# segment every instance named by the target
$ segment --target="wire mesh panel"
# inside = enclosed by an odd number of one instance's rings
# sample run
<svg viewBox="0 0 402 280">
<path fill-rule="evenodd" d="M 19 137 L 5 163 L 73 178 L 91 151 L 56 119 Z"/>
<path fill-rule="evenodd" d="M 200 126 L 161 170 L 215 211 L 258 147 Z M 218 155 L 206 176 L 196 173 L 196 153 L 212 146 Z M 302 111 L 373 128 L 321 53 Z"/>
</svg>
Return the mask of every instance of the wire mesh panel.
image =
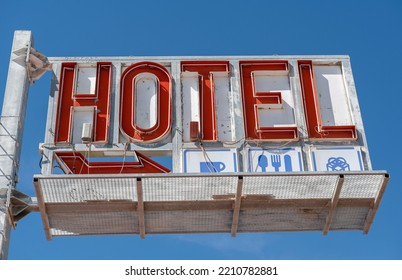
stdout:
<svg viewBox="0 0 402 280">
<path fill-rule="evenodd" d="M 227 210 L 188 210 L 184 211 L 147 211 L 145 214 L 147 233 L 196 233 L 219 232 L 229 232 L 231 227 L 232 217 L 231 211 Z"/>
<path fill-rule="evenodd" d="M 335 174 L 334 175 L 318 176 L 310 176 L 306 175 L 296 176 L 262 176 L 244 177 L 244 181 L 243 194 L 267 194 L 271 195 L 277 199 L 292 199 L 315 198 L 331 198 L 339 176 Z"/>
<path fill-rule="evenodd" d="M 104 175 L 96 177 L 95 175 L 56 175 L 48 176 L 42 175 L 35 177 L 35 185 L 38 197 L 38 202 L 47 236 L 114 234 L 139 234 L 144 237 L 146 233 L 197 233 L 220 232 L 262 232 L 285 231 L 323 231 L 324 235 L 329 230 L 362 230 L 368 232 L 388 179 L 388 174 L 377 172 L 353 173 L 305 173 L 278 173 L 258 174 L 249 173 L 203 174 L 197 176 L 186 174 L 176 174 Z"/>
<path fill-rule="evenodd" d="M 312 230 L 321 231 L 325 222 L 326 216 L 328 213 L 328 209 L 322 208 L 311 209 L 305 208 L 274 208 L 270 209 L 249 209 L 241 211 L 238 232 L 254 232 L 277 231 L 314 231 Z"/>
<path fill-rule="evenodd" d="M 50 214 L 49 218 L 52 236 L 75 235 L 88 235 L 111 234 L 134 234 L 139 232 L 138 227 L 138 218 L 135 212 L 90 212 L 82 211 L 81 213 L 73 215 L 70 213 L 64 213 Z"/>
<path fill-rule="evenodd" d="M 345 177 L 344 182 L 340 196 L 342 198 L 374 198 L 376 197 L 381 186 L 384 180 L 384 175 L 349 175 Z"/>
<path fill-rule="evenodd" d="M 94 200 L 137 200 L 136 187 L 136 178 L 67 178 L 59 179 L 54 177 L 41 181 L 43 197 L 45 202 L 78 202 Z"/>
<path fill-rule="evenodd" d="M 162 178 L 144 178 L 142 181 L 144 193 L 144 201 L 176 201 L 199 200 L 212 200 L 215 195 L 224 195 L 236 193 L 237 182 L 238 178 L 234 176 L 232 177 L 178 177 L 168 178 L 170 177 Z"/>
<path fill-rule="evenodd" d="M 362 229 L 366 222 L 367 214 L 370 209 L 369 207 L 341 207 L 337 209 L 337 210 L 331 225 L 331 230 L 347 230 Z"/>
</svg>

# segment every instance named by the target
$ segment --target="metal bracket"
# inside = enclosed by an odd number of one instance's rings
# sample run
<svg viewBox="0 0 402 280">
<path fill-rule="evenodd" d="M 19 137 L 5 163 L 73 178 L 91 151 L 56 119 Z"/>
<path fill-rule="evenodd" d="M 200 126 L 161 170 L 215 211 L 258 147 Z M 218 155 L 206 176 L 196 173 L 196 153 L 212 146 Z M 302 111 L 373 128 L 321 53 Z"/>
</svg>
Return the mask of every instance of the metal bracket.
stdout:
<svg viewBox="0 0 402 280">
<path fill-rule="evenodd" d="M 39 79 L 44 75 L 46 71 L 50 71 L 52 68 L 52 64 L 48 61 L 47 57 L 31 47 L 29 50 L 30 51 L 28 55 L 27 56 L 28 59 L 27 68 L 29 80 L 31 84 L 35 81 Z"/>
<path fill-rule="evenodd" d="M 11 189 L 11 192 L 9 193 L 10 190 L 6 188 L 2 188 L 0 191 L 0 206 L 4 206 L 5 210 L 6 208 L 8 218 L 10 223 L 15 230 L 16 226 L 16 223 L 33 211 L 39 211 L 37 204 L 36 199 L 29 196 L 21 192 L 16 189 Z"/>
<path fill-rule="evenodd" d="M 31 46 L 27 47 L 24 47 L 13 52 L 17 57 L 12 60 L 21 65 L 26 65 L 29 80 L 32 85 L 36 80 L 40 79 L 46 71 L 51 71 L 52 65 L 48 60 L 46 56 L 42 54 Z"/>
</svg>

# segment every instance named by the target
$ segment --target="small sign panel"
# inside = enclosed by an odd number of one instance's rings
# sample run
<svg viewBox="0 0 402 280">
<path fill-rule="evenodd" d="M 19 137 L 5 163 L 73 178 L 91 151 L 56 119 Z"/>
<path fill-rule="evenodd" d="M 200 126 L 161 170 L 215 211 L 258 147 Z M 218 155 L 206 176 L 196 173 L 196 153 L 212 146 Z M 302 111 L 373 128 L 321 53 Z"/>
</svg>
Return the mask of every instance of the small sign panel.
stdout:
<svg viewBox="0 0 402 280">
<path fill-rule="evenodd" d="M 362 171 L 364 170 L 362 158 L 361 151 L 360 147 L 328 147 L 322 148 L 312 147 L 311 151 L 313 167 L 314 171 L 337 171 L 335 172 L 344 171 Z"/>
<path fill-rule="evenodd" d="M 300 147 L 293 148 L 266 149 L 258 148 L 252 148 L 248 149 L 248 172 L 288 172 L 303 171 L 302 156 Z"/>
<path fill-rule="evenodd" d="M 238 172 L 237 153 L 236 149 L 207 149 L 201 150 L 189 149 L 185 149 L 183 154 L 184 158 L 184 173 L 210 173 L 233 172 Z"/>
</svg>

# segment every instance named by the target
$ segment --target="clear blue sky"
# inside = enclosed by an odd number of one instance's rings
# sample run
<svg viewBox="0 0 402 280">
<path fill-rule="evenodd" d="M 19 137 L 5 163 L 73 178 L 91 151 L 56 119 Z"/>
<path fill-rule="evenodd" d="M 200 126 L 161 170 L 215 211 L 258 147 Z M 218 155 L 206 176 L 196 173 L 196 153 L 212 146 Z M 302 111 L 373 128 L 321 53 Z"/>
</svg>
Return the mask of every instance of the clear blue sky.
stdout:
<svg viewBox="0 0 402 280">
<path fill-rule="evenodd" d="M 350 56 L 373 167 L 377 170 L 387 170 L 392 177 L 369 235 L 363 235 L 361 231 L 343 232 L 331 232 L 325 237 L 320 232 L 304 233 L 274 233 L 240 234 L 234 239 L 228 234 L 186 235 L 149 235 L 143 240 L 136 235 L 121 236 L 61 237 L 46 241 L 40 215 L 34 213 L 23 219 L 12 232 L 9 259 L 402 259 L 402 175 L 400 171 L 402 154 L 400 144 L 402 137 L 402 70 L 402 2 L 397 0 L 367 1 L 340 0 L 336 1 L 209 1 L 97 1 L 5 0 L 0 5 L 0 101 L 3 97 L 14 30 L 33 30 L 35 48 L 48 56 L 113 56 L 256 55 L 329 55 L 346 54 Z M 27 116 L 22 153 L 19 190 L 35 197 L 32 181 L 33 174 L 39 174 L 38 143 L 43 142 L 48 97 L 50 85 L 50 73 L 30 88 Z"/>
</svg>

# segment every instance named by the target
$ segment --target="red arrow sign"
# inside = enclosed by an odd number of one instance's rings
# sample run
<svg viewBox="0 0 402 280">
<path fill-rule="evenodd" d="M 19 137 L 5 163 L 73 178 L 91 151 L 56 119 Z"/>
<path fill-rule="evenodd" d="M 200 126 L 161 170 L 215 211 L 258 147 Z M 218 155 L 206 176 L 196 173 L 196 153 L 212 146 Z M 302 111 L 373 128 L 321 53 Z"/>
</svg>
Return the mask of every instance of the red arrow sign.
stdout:
<svg viewBox="0 0 402 280">
<path fill-rule="evenodd" d="M 68 174 L 112 174 L 141 173 L 169 173 L 170 170 L 142 154 L 136 151 L 134 152 L 139 162 L 88 162 L 84 155 L 79 152 L 56 152 L 54 157 L 64 172 Z"/>
</svg>

